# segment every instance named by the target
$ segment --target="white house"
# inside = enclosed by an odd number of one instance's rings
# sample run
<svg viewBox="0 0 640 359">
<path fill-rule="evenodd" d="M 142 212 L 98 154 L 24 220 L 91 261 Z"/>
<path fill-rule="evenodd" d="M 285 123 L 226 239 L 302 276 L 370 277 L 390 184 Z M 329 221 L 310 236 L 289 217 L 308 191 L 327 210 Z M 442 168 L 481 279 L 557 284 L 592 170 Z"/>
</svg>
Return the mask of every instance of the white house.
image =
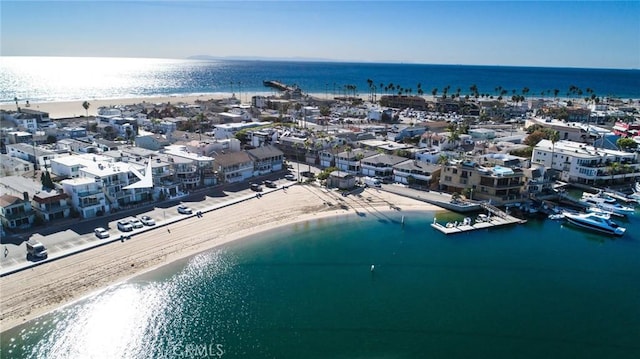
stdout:
<svg viewBox="0 0 640 359">
<path fill-rule="evenodd" d="M 581 143 L 569 141 L 559 141 L 554 144 L 549 140 L 541 140 L 534 148 L 532 155 L 531 162 L 543 165 L 547 168 L 560 172 L 560 179 L 564 181 L 589 184 L 593 184 L 597 181 L 633 181 L 640 176 L 640 165 L 638 161 L 638 152 L 634 153 L 600 148 Z"/>
<path fill-rule="evenodd" d="M 74 178 L 61 181 L 60 183 L 63 187 L 63 191 L 71 198 L 71 202 L 73 206 L 79 213 L 82 218 L 89 218 L 94 217 L 101 213 L 106 213 L 110 210 L 105 198 L 105 194 L 103 193 L 101 184 L 94 179 L 90 178 Z"/>
</svg>

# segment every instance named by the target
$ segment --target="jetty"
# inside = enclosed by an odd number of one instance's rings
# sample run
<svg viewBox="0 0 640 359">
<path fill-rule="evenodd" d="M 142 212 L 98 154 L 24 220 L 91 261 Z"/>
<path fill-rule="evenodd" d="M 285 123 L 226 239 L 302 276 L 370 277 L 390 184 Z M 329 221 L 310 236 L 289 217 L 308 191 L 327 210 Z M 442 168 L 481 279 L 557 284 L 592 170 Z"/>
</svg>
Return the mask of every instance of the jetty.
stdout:
<svg viewBox="0 0 640 359">
<path fill-rule="evenodd" d="M 514 217 L 494 206 L 487 203 L 481 203 L 481 207 L 487 211 L 488 215 L 480 214 L 474 222 L 470 217 L 465 218 L 465 221 L 452 223 L 450 222 L 445 225 L 436 222 L 436 217 L 434 221 L 431 225 L 431 227 L 447 235 L 472 231 L 482 229 L 492 228 L 506 225 L 527 223 L 525 220 Z"/>
<path fill-rule="evenodd" d="M 264 86 L 273 88 L 277 89 L 281 91 L 292 91 L 296 90 L 297 86 L 290 86 L 275 80 L 266 80 L 262 82 Z"/>
</svg>

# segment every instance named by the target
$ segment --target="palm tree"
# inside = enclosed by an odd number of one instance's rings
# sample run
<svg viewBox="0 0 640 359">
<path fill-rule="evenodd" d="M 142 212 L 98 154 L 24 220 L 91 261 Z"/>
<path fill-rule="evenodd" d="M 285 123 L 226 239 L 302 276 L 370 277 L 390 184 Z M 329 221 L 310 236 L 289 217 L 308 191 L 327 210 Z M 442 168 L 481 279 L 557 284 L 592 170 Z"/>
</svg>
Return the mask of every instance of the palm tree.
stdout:
<svg viewBox="0 0 640 359">
<path fill-rule="evenodd" d="M 559 132 L 554 130 L 551 134 L 550 136 L 550 140 L 552 143 L 552 153 L 551 160 L 552 158 L 551 167 L 552 169 L 554 164 L 555 147 L 555 143 L 559 141 L 560 137 L 560 136 Z"/>
<path fill-rule="evenodd" d="M 360 173 L 362 167 L 361 162 L 364 157 L 364 154 L 362 152 L 358 152 L 355 157 L 358 162 L 358 167 L 356 171 L 356 174 Z"/>
<path fill-rule="evenodd" d="M 349 169 L 348 163 L 350 162 L 350 154 L 352 151 L 352 150 L 351 146 L 347 146 L 346 145 L 345 150 L 347 153 L 347 160 L 348 158 L 347 165 L 347 172 Z"/>
<path fill-rule="evenodd" d="M 310 163 L 306 160 L 307 154 L 312 146 L 312 142 L 310 138 L 307 138 L 304 142 L 304 147 L 306 151 L 305 154 L 305 160 L 308 164 L 308 172 L 312 172 L 310 170 Z"/>
<path fill-rule="evenodd" d="M 613 184 L 614 180 L 614 175 L 618 173 L 620 171 L 621 165 L 619 162 L 613 162 L 608 165 L 608 169 L 611 176 L 611 184 Z"/>
<path fill-rule="evenodd" d="M 89 130 L 89 121 L 88 110 L 90 106 L 90 103 L 88 101 L 84 101 L 82 104 L 82 107 L 85 109 L 86 113 L 87 129 L 87 133 Z"/>
<path fill-rule="evenodd" d="M 298 150 L 300 146 L 297 142 L 293 144 L 293 145 L 296 157 L 297 165 L 297 180 L 300 181 L 300 177 L 299 160 L 299 152 Z"/>
<path fill-rule="evenodd" d="M 199 141 L 201 141 L 202 127 L 202 122 L 204 118 L 204 114 L 202 113 L 198 113 L 200 114 L 196 115 L 196 118 L 198 122 L 198 129 L 199 137 Z"/>
<path fill-rule="evenodd" d="M 333 157 L 334 163 L 334 167 L 337 167 L 337 150 L 339 146 L 338 143 L 334 143 L 332 146 L 334 158 Z"/>
</svg>

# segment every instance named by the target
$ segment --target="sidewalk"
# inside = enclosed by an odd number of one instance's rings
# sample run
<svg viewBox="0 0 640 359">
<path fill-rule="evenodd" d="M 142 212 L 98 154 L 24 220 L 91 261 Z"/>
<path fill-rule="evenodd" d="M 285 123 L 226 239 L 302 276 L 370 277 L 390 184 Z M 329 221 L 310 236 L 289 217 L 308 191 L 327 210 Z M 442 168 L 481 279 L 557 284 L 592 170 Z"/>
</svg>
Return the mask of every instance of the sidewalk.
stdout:
<svg viewBox="0 0 640 359">
<path fill-rule="evenodd" d="M 293 183 L 279 186 L 276 188 L 265 188 L 263 192 L 253 193 L 224 202 L 218 203 L 204 208 L 189 215 L 177 214 L 177 212 L 169 218 L 157 221 L 155 226 L 140 228 L 126 234 L 119 235 L 115 235 L 104 240 L 96 241 L 57 252 L 44 260 L 33 262 L 25 260 L 20 263 L 4 266 L 0 270 L 0 278 L 17 272 L 61 259 L 72 255 L 115 242 L 123 241 L 122 236 L 126 236 L 128 240 L 134 240 L 136 235 L 152 230 L 167 226 L 173 223 L 186 219 L 198 216 L 198 212 L 205 213 L 213 211 L 253 199 L 279 190 L 283 190 L 295 184 Z"/>
</svg>

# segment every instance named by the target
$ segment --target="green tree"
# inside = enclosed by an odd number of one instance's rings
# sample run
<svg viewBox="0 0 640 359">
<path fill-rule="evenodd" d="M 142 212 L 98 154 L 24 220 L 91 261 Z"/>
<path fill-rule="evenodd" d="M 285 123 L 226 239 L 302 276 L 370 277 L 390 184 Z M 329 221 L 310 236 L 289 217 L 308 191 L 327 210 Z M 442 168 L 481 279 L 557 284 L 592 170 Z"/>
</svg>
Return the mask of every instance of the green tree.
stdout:
<svg viewBox="0 0 640 359">
<path fill-rule="evenodd" d="M 541 130 L 537 130 L 527 136 L 523 142 L 527 145 L 532 147 L 534 146 L 542 140 L 547 138 L 547 134 L 543 131 Z"/>
<path fill-rule="evenodd" d="M 616 145 L 621 149 L 626 150 L 634 150 L 638 147 L 638 143 L 632 139 L 631 138 L 621 137 L 616 141 Z"/>
<path fill-rule="evenodd" d="M 48 171 L 46 171 L 41 173 L 41 181 L 42 185 L 44 188 L 53 189 L 55 188 L 55 186 Z"/>
</svg>

